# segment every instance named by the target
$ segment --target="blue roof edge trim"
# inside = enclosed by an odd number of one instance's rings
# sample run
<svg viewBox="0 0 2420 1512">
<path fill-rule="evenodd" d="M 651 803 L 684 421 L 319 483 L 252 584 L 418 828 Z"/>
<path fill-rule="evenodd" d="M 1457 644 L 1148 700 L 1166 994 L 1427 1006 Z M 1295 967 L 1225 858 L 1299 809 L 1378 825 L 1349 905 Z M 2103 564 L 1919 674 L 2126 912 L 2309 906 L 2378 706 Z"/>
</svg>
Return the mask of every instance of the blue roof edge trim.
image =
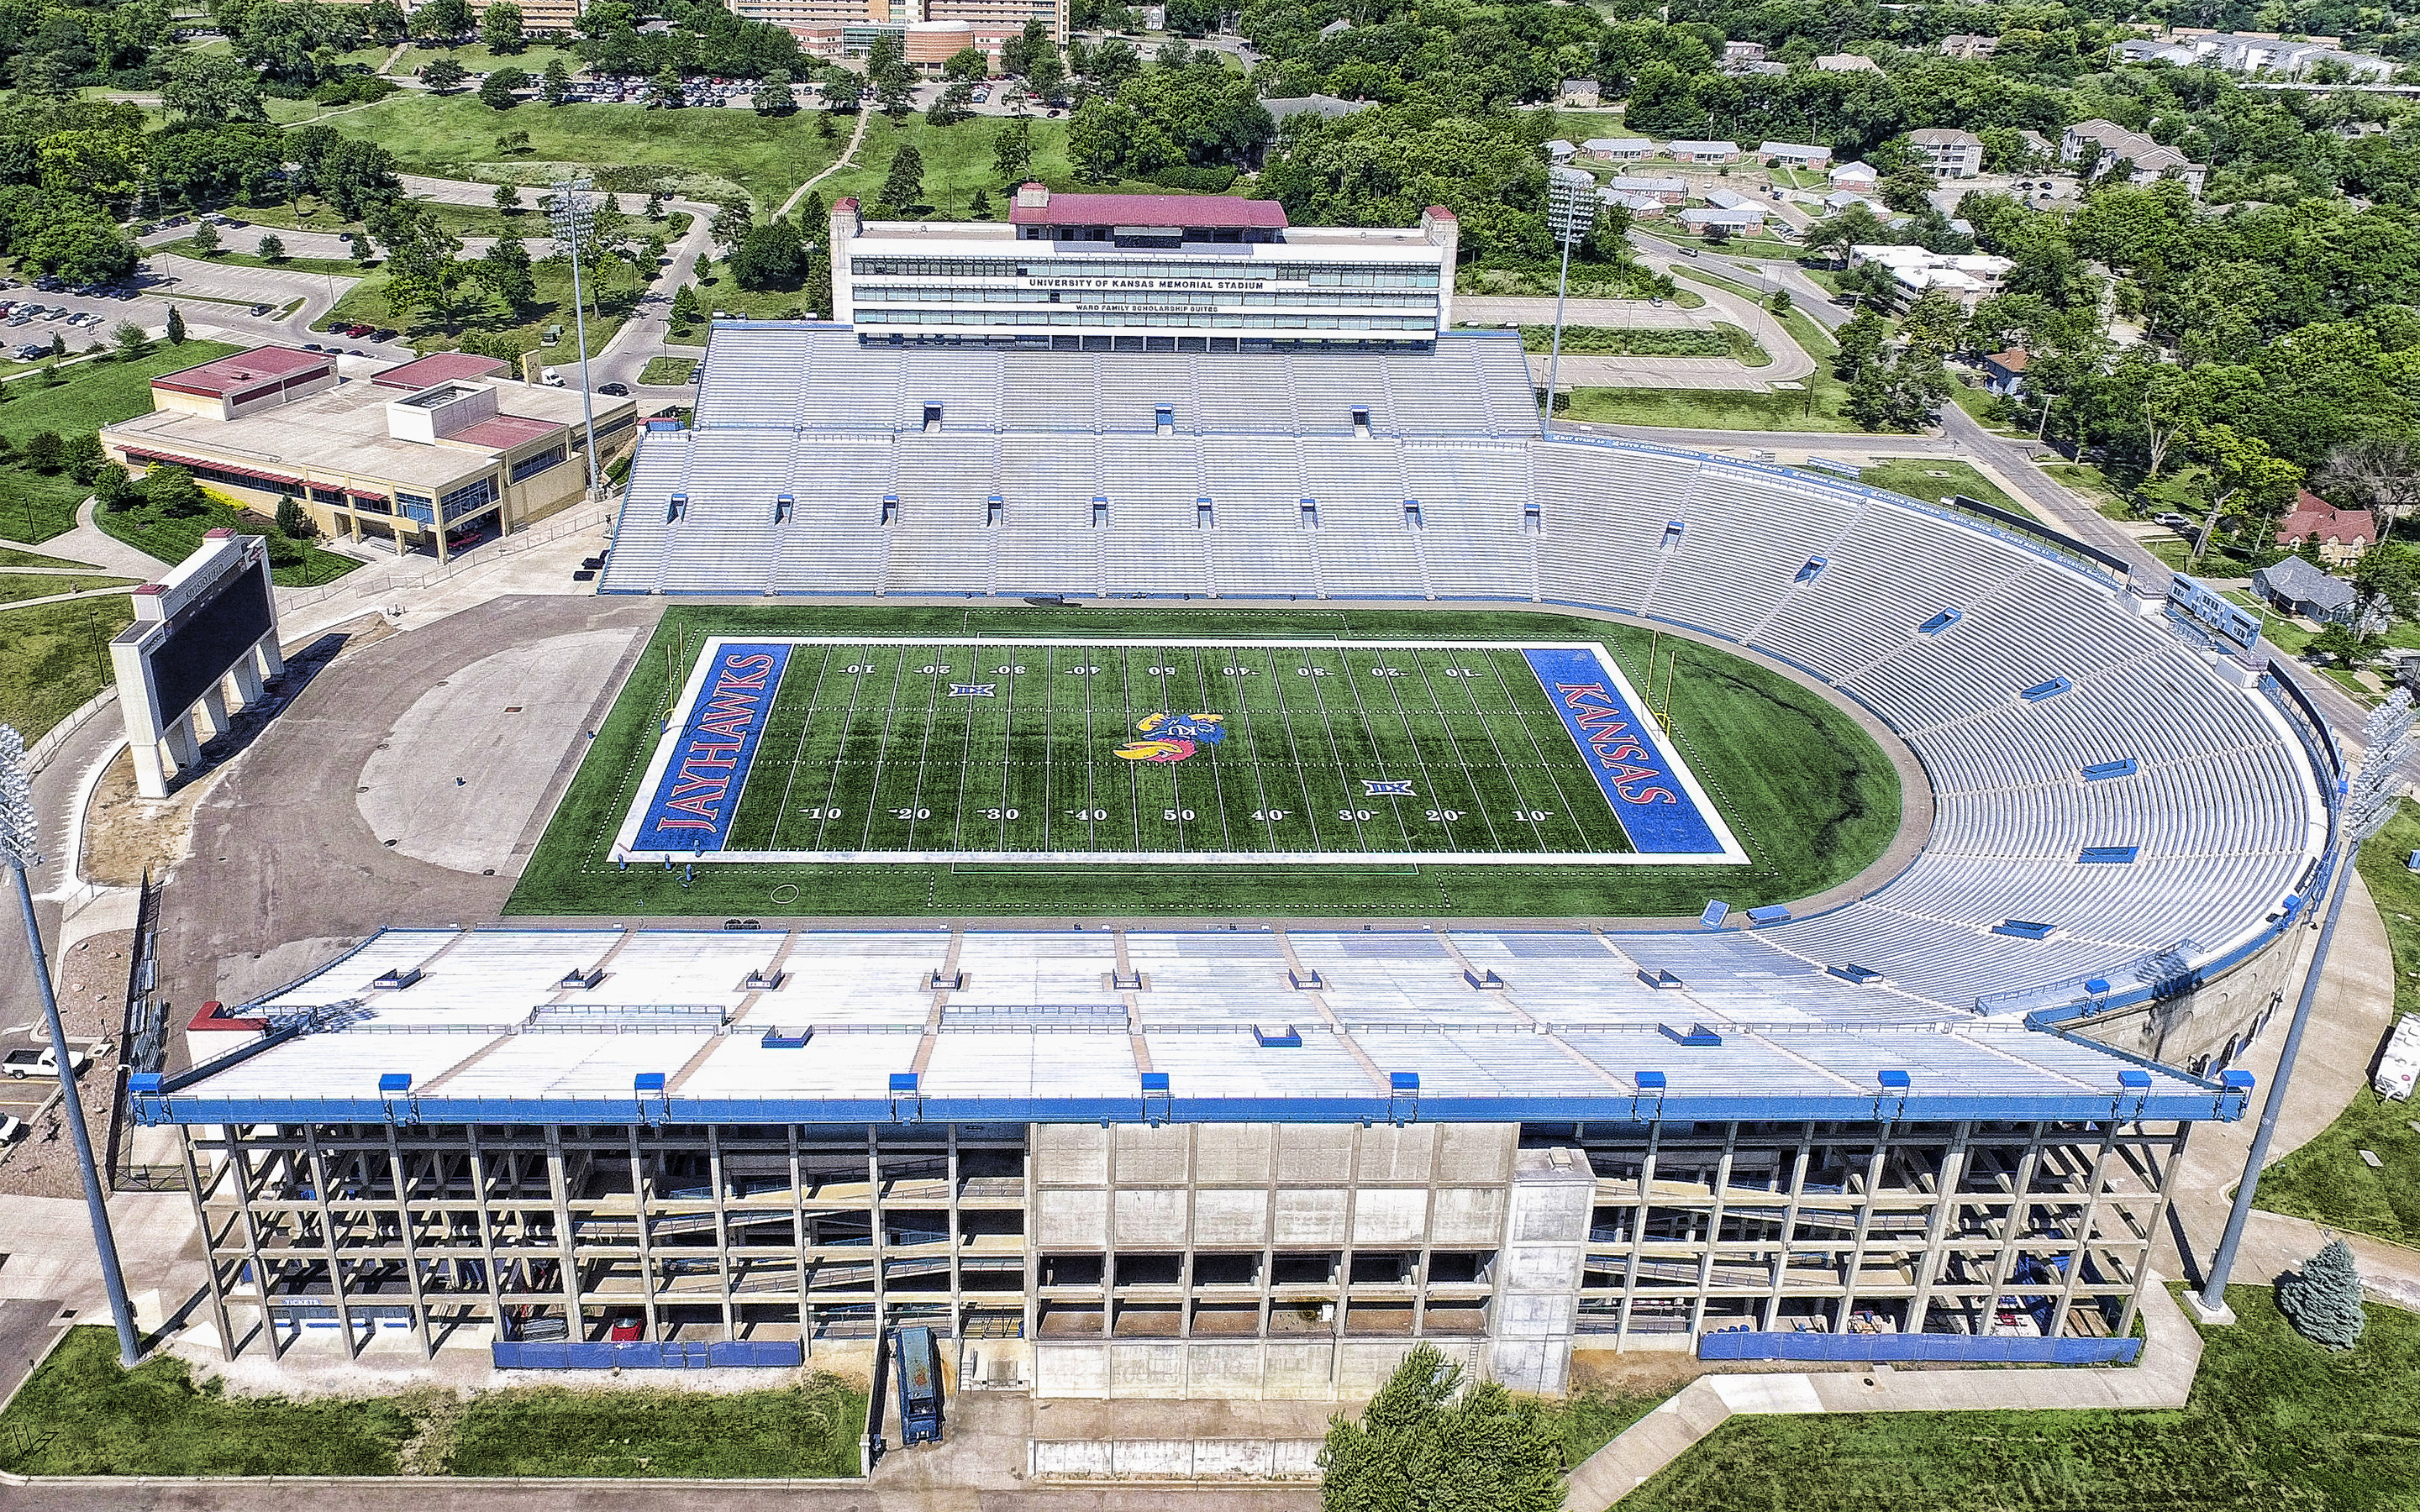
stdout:
<svg viewBox="0 0 2420 1512">
<path fill-rule="evenodd" d="M 1141 1123 L 1146 1122 L 1483 1122 L 1559 1121 L 1895 1121 L 2162 1119 L 2235 1121 L 2244 1113 L 2249 1092 L 2198 1084 L 2156 1067 L 2169 1089 L 2146 1092 L 2111 1086 L 2106 1091 L 2059 1090 L 2035 1095 L 1976 1095 L 1882 1090 L 1788 1097 L 1659 1095 L 1531 1098 L 1421 1093 L 1416 1115 L 1407 1116 L 1408 1098 L 1208 1099 L 1154 1096 L 1147 1113 L 1140 1095 L 1058 1100 L 961 1098 L 904 1093 L 915 1102 L 916 1122 Z M 814 1099 L 700 1098 L 624 1096 L 550 1099 L 420 1097 L 407 1114 L 410 1122 L 622 1126 L 645 1123 L 900 1123 L 892 1098 Z M 134 1120 L 140 1125 L 294 1122 L 386 1124 L 399 1110 L 380 1097 L 328 1098 L 209 1097 L 170 1092 L 132 1096 Z"/>
</svg>

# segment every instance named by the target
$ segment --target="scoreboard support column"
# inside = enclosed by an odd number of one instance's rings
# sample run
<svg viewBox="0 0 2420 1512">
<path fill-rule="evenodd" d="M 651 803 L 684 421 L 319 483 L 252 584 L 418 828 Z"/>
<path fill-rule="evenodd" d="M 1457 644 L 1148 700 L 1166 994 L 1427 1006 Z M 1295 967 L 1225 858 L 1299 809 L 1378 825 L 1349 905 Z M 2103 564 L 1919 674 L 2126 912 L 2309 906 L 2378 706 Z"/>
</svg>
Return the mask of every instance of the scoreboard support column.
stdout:
<svg viewBox="0 0 2420 1512">
<path fill-rule="evenodd" d="M 265 679 L 283 673 L 264 541 L 224 529 L 208 532 L 200 548 L 159 581 L 134 591 L 136 623 L 112 640 L 111 655 L 140 796 L 163 800 L 176 770 L 196 766 L 201 759 L 193 711 L 203 709 L 214 737 L 232 728 L 225 687 L 232 679 L 238 710 L 262 698 Z"/>
</svg>

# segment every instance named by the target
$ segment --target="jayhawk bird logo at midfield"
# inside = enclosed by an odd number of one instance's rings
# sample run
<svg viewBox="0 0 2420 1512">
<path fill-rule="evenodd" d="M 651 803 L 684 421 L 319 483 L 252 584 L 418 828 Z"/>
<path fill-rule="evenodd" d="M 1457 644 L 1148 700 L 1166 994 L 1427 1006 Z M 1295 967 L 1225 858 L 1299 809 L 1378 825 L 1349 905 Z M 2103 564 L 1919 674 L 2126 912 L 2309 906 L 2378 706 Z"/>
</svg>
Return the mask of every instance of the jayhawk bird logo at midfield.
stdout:
<svg viewBox="0 0 2420 1512">
<path fill-rule="evenodd" d="M 1226 733 L 1221 715 L 1202 713 L 1177 715 L 1163 712 L 1146 716 L 1136 723 L 1136 731 L 1146 738 L 1132 740 L 1116 748 L 1114 755 L 1132 761 L 1167 764 L 1184 761 L 1202 747 L 1221 744 Z"/>
</svg>

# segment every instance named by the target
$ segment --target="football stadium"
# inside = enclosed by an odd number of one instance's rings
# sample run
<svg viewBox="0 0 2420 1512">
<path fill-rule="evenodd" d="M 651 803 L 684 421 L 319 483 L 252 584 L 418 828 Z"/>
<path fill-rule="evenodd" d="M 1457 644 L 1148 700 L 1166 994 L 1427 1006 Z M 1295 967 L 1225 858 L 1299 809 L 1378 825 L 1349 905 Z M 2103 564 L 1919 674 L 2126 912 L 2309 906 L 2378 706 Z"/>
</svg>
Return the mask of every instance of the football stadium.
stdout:
<svg viewBox="0 0 2420 1512">
<path fill-rule="evenodd" d="M 133 1087 L 136 1119 L 182 1130 L 224 1346 L 285 1349 L 315 1323 L 491 1352 L 497 1365 L 792 1364 L 920 1324 L 976 1346 L 996 1381 L 1055 1396 L 1346 1398 L 1370 1392 L 1418 1340 L 1526 1390 L 1561 1390 L 1575 1350 L 1667 1349 L 1728 1358 L 2122 1362 L 2178 1165 L 2195 1123 L 2241 1118 L 2251 1087 L 2228 1062 L 2265 1021 L 2283 938 L 2322 890 L 2342 760 L 2324 724 L 2239 627 L 2092 548 L 1972 501 L 1911 500 L 1822 473 L 1543 429 L 1517 337 L 1453 331 L 1433 282 L 1428 331 L 1357 326 L 1350 281 L 1220 338 L 1223 305 L 1058 303 L 1070 258 L 1187 261 L 1288 255 L 1282 223 L 1242 243 L 1168 224 L 1185 202 L 1063 196 L 1054 258 L 1044 333 L 1004 295 L 994 331 L 911 321 L 718 324 L 689 423 L 648 423 L 599 589 L 666 601 L 496 926 L 387 930 L 304 979 L 193 1026 L 228 1049 Z M 915 238 L 861 226 L 860 306 Z M 972 307 L 981 278 L 1022 289 L 1007 251 L 948 289 L 895 297 Z"/>
</svg>

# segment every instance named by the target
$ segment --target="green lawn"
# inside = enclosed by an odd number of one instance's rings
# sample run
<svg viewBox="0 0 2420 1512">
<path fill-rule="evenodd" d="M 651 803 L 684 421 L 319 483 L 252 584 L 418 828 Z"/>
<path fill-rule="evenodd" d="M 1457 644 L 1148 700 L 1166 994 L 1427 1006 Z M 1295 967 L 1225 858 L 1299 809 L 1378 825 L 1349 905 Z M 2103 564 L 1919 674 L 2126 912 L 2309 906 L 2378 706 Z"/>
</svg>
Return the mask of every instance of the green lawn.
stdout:
<svg viewBox="0 0 2420 1512">
<path fill-rule="evenodd" d="M 1582 388 L 1569 393 L 1567 408 L 1558 411 L 1566 418 L 1632 425 L 1697 429 L 1864 434 L 1863 429 L 1840 410 L 1847 388 L 1830 378 L 1828 370 L 1822 369 L 1803 381 L 1808 387 L 1796 391 L 1763 392 L 1681 389 Z"/>
<path fill-rule="evenodd" d="M 1867 485 L 1930 502 L 1953 495 L 1963 495 L 2029 517 L 2030 512 L 1974 467 L 1964 462 L 1928 457 L 1880 457 L 1863 471 L 1861 481 Z"/>
<path fill-rule="evenodd" d="M 248 534 L 276 536 L 274 522 L 213 498 L 202 514 L 179 517 L 165 516 L 143 501 L 124 510 L 96 510 L 95 523 L 108 534 L 166 563 L 179 563 L 199 548 L 206 531 L 225 527 Z M 363 564 L 358 559 L 306 546 L 302 563 L 272 567 L 271 578 L 278 586 L 307 587 L 331 582 Z"/>
<path fill-rule="evenodd" d="M 865 1394 L 834 1377 L 817 1375 L 792 1386 L 727 1395 L 660 1390 L 574 1392 L 554 1388 L 511 1388 L 482 1393 L 464 1405 L 448 1390 L 300 1401 L 275 1396 L 229 1396 L 172 1357 L 155 1357 L 129 1372 L 116 1363 L 115 1336 L 105 1327 L 76 1327 L 0 1413 L 0 1471 L 36 1475 L 392 1475 L 398 1473 L 401 1449 L 435 1423 L 453 1443 L 439 1463 L 415 1467 L 429 1475 L 854 1477 L 866 1411 Z"/>
<path fill-rule="evenodd" d="M 1570 355 L 1621 355 L 1712 358 L 1736 356 L 1753 365 L 1766 365 L 1771 360 L 1745 332 L 1730 323 L 1719 323 L 1716 330 L 1565 326 L 1560 349 Z M 1542 354 L 1552 350 L 1553 327 L 1542 325 L 1525 325 L 1519 328 L 1526 350 Z"/>
<path fill-rule="evenodd" d="M 1979 424 L 2000 435 L 2017 435 L 2008 422 L 1993 418 L 1994 411 L 2002 402 L 1997 396 L 1965 383 L 1953 381 L 1950 393 L 1951 399 Z"/>
<path fill-rule="evenodd" d="M 0 610 L 0 721 L 14 725 L 30 743 L 101 691 L 111 676 L 107 641 L 133 621 L 131 598 L 108 597 Z"/>
<path fill-rule="evenodd" d="M 1575 1467 L 1670 1397 L 1670 1392 L 1613 1395 L 1593 1389 L 1575 1397 L 1546 1399 L 1543 1404 L 1549 1426 L 1563 1444 L 1565 1468 Z"/>
<path fill-rule="evenodd" d="M 846 140 L 845 132 L 828 145 L 814 128 L 812 111 L 784 118 L 767 118 L 740 110 L 650 110 L 635 104 L 521 105 L 508 111 L 494 111 L 468 94 L 440 98 L 411 92 L 328 118 L 328 124 L 349 136 L 377 142 L 394 153 L 406 171 L 445 177 L 549 183 L 566 165 L 623 168 L 633 177 L 656 177 L 689 196 L 711 199 L 740 190 L 767 208 L 781 204 L 797 185 L 832 162 Z M 500 150 L 498 137 L 526 131 L 531 138 L 526 152 Z"/>
<path fill-rule="evenodd" d="M 0 567 L 44 567 L 79 568 L 88 571 L 99 572 L 92 564 L 38 553 L 9 548 L 0 548 Z M 0 523 L 6 523 L 6 514 L 0 514 Z"/>
<path fill-rule="evenodd" d="M 2070 462 L 2040 464 L 2040 471 L 2071 490 L 2090 501 L 2097 513 L 2107 518 L 2124 520 L 2135 518 L 2120 488 L 2095 465 Z"/>
<path fill-rule="evenodd" d="M 1569 268 L 1569 297 L 1594 300 L 1646 300 L 1658 296 L 1689 310 L 1704 305 L 1704 297 L 1634 261 L 1617 265 L 1575 262 Z M 1551 298 L 1557 295 L 1562 273 L 1559 262 L 1543 261 L 1538 263 L 1502 266 L 1466 265 L 1456 275 L 1456 293 L 1485 296 Z"/>
<path fill-rule="evenodd" d="M 0 604 L 11 604 L 32 599 L 113 587 L 132 588 L 137 580 L 95 572 L 87 576 L 64 576 L 0 573 Z"/>
<path fill-rule="evenodd" d="M 150 410 L 150 378 L 241 349 L 224 344 L 191 339 L 180 347 L 159 346 L 150 355 L 134 363 L 91 362 L 62 367 L 58 386 L 48 386 L 39 378 L 17 380 L 0 390 L 0 433 L 17 449 L 38 431 L 52 430 L 64 437 L 132 418 Z M 43 474 L 11 461 L 0 464 L 0 536 L 35 544 L 74 528 L 76 509 L 91 490 L 63 473 Z"/>
<path fill-rule="evenodd" d="M 2265 1169 L 2257 1198 L 2257 1206 L 2404 1244 L 2420 1246 L 2420 1133 L 2412 1129 L 2420 1105 L 2385 1101 L 2365 1086 L 2329 1129 Z M 2395 962 L 2396 1014 L 2420 1011 L 2420 875 L 2405 870 L 2405 858 L 2420 845 L 2420 806 L 2406 798 L 2395 819 L 2361 851 L 2360 871 L 2383 920 Z M 2336 1048 L 2346 1060 L 2359 1058 L 2365 1066 L 2378 1046 L 2366 1043 Z M 2365 1149 L 2380 1157 L 2383 1168 L 2372 1169 L 2359 1156 Z"/>
<path fill-rule="evenodd" d="M 416 44 L 407 47 L 396 61 L 393 76 L 410 76 L 440 57 L 450 56 L 473 74 L 489 72 L 500 67 L 516 67 L 535 79 L 543 75 L 550 62 L 559 56 L 576 76 L 584 64 L 571 46 L 530 41 L 520 54 L 499 55 L 482 44 L 447 48 L 428 49 Z M 386 49 L 378 49 L 381 59 Z"/>
<path fill-rule="evenodd" d="M 2203 1331 L 2204 1350 L 2189 1404 L 2180 1411 L 1737 1415 L 1619 1503 L 1620 1512 L 2392 1512 L 2420 1506 L 2420 1457 L 2412 1453 L 2414 1414 L 2420 1414 L 2420 1318 L 2380 1304 L 2367 1306 L 2367 1329 L 2356 1350 L 2334 1354 L 2296 1336 L 2277 1313 L 2268 1287 L 2239 1286 L 2227 1294 L 2240 1324 Z"/>
<path fill-rule="evenodd" d="M 154 247 L 151 251 L 171 253 L 211 264 L 276 269 L 352 278 L 361 277 L 365 270 L 350 258 L 324 258 L 292 255 L 273 260 L 252 254 L 223 248 L 205 252 L 189 239 Z M 171 298 L 190 299 L 197 296 L 181 295 Z"/>
<path fill-rule="evenodd" d="M 915 146 L 923 165 L 923 215 L 939 220 L 970 220 L 971 195 L 980 188 L 989 196 L 992 220 L 1005 217 L 1008 189 L 994 172 L 997 137 L 1010 124 L 1005 117 L 979 116 L 946 127 L 934 127 L 920 114 L 897 123 L 876 113 L 850 166 L 815 185 L 827 204 L 854 194 L 870 207 L 881 189 L 892 161 L 902 147 Z M 1160 186 L 1133 180 L 1111 184 L 1077 183 L 1066 154 L 1067 122 L 1036 116 L 1027 119 L 1032 159 L 1022 179 L 1036 179 L 1062 189 L 1078 189 L 1090 193 L 1171 193 Z M 826 154 L 828 162 L 844 147 L 852 123 L 844 117 L 834 122 L 840 136 Z M 1239 182 L 1234 193 L 1244 193 L 1248 187 Z"/>
<path fill-rule="evenodd" d="M 536 1476 L 853 1477 L 859 1473 L 858 1442 L 866 1423 L 866 1394 L 830 1376 L 818 1376 L 797 1387 L 725 1395 L 659 1390 L 578 1393 L 557 1388 L 532 1388 L 488 1394 L 475 1398 L 462 1417 L 446 1472 L 453 1474 Z"/>
<path fill-rule="evenodd" d="M 974 609 L 752 609 L 675 605 L 605 722 L 507 907 L 519 914 L 768 912 L 780 887 L 782 913 L 1150 914 L 1693 916 L 1712 895 L 1742 907 L 1804 897 L 1863 870 L 1886 845 L 1900 817 L 1898 779 L 1887 760 L 1838 708 L 1786 679 L 1724 652 L 1627 626 L 1521 611 L 1251 610 L 989 607 Z M 721 863 L 698 869 L 693 884 L 659 868 L 615 869 L 610 851 L 643 775 L 667 699 L 665 649 L 677 636 L 693 648 L 700 634 L 1060 636 L 1167 634 L 1175 637 L 1565 640 L 1598 636 L 1642 687 L 1650 651 L 1673 665 L 1671 712 L 1678 746 L 1754 860 L 1741 866 L 1468 866 L 1384 863 L 1247 868 L 1173 868 L 1161 863 L 990 869 L 944 862 L 894 864 Z"/>
<path fill-rule="evenodd" d="M 694 359 L 658 357 L 650 360 L 642 371 L 638 381 L 644 385 L 678 385 L 692 381 L 699 363 Z"/>
</svg>

